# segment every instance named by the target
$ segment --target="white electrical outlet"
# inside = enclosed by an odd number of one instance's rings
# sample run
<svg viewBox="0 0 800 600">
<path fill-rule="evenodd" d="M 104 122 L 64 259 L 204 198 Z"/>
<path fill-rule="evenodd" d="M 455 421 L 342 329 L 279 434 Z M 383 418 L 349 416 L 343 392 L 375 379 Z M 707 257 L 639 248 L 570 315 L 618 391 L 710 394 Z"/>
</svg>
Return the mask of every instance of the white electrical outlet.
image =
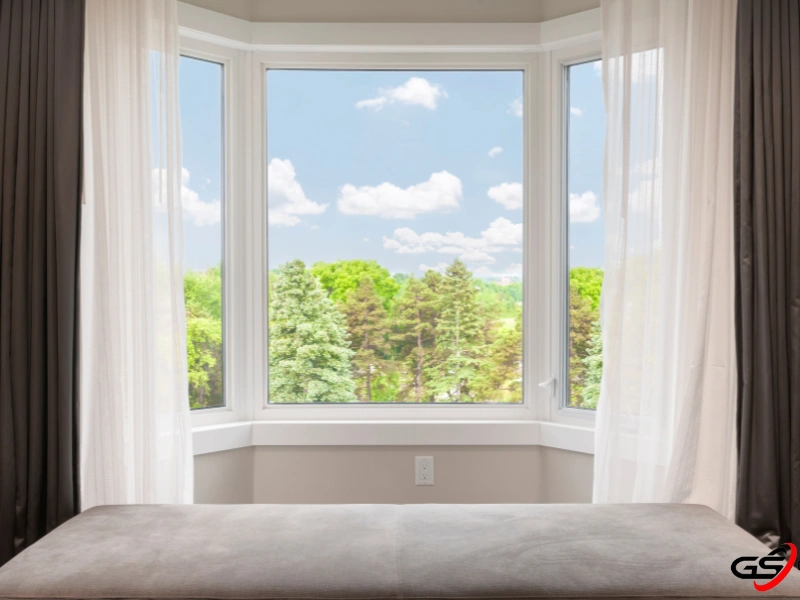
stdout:
<svg viewBox="0 0 800 600">
<path fill-rule="evenodd" d="M 434 458 L 431 456 L 417 456 L 415 459 L 415 485 L 420 486 L 430 486 L 434 485 Z"/>
</svg>

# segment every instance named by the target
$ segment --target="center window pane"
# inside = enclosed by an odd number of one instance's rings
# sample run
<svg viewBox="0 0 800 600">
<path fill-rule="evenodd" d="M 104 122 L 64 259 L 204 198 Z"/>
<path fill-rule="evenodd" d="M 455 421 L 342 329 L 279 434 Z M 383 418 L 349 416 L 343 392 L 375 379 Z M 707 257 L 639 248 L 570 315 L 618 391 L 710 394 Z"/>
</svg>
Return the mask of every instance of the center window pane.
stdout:
<svg viewBox="0 0 800 600">
<path fill-rule="evenodd" d="M 353 71 L 267 70 L 267 121 L 269 232 L 269 402 L 279 403 L 522 403 L 523 149 L 523 73 L 519 71 Z"/>
</svg>

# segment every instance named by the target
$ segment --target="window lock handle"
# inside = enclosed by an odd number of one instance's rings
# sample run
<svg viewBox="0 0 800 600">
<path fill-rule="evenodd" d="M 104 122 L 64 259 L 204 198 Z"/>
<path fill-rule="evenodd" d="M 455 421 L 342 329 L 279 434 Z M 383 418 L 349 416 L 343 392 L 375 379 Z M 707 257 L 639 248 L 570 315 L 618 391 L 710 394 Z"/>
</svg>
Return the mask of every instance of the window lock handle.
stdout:
<svg viewBox="0 0 800 600">
<path fill-rule="evenodd" d="M 556 395 L 556 389 L 557 379 L 553 376 L 548 379 L 540 383 L 539 382 L 539 387 L 543 389 L 547 389 L 551 398 L 554 398 Z"/>
</svg>

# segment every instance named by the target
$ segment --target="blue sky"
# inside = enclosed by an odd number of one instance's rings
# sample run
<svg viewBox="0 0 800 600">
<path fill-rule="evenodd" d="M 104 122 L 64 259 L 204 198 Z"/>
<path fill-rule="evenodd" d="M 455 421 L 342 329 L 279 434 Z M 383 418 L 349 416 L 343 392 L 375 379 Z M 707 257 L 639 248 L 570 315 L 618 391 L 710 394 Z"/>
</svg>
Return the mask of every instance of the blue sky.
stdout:
<svg viewBox="0 0 800 600">
<path fill-rule="evenodd" d="M 354 258 L 375 259 L 391 271 L 420 274 L 425 267 L 437 268 L 460 256 L 477 275 L 490 279 L 521 274 L 521 184 L 523 172 L 523 127 L 519 109 L 524 77 L 520 71 L 348 71 L 270 70 L 267 74 L 267 137 L 269 185 L 269 265 L 272 269 L 296 257 L 308 263 Z M 185 267 L 204 268 L 220 261 L 221 252 L 221 66 L 185 57 L 181 61 L 181 114 L 183 137 Z M 570 231 L 572 265 L 602 266 L 602 215 L 600 197 L 604 119 L 601 80 L 591 64 L 571 68 L 571 105 L 569 182 L 574 212 Z"/>
</svg>

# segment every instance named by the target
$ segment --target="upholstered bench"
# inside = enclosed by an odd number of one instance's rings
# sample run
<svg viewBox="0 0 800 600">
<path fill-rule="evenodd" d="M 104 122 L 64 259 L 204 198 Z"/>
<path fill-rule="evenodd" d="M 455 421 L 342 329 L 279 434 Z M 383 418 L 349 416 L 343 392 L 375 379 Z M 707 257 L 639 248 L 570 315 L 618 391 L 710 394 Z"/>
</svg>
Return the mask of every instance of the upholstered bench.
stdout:
<svg viewBox="0 0 800 600">
<path fill-rule="evenodd" d="M 400 599 L 681 598 L 799 597 L 800 573 L 795 570 L 771 592 L 758 594 L 751 580 L 738 579 L 731 573 L 731 563 L 739 556 L 766 556 L 768 548 L 708 508 L 686 505 L 310 505 L 199 505 L 191 506 L 111 506 L 91 509 L 58 528 L 0 569 L 0 599 L 256 599 Z"/>
</svg>

